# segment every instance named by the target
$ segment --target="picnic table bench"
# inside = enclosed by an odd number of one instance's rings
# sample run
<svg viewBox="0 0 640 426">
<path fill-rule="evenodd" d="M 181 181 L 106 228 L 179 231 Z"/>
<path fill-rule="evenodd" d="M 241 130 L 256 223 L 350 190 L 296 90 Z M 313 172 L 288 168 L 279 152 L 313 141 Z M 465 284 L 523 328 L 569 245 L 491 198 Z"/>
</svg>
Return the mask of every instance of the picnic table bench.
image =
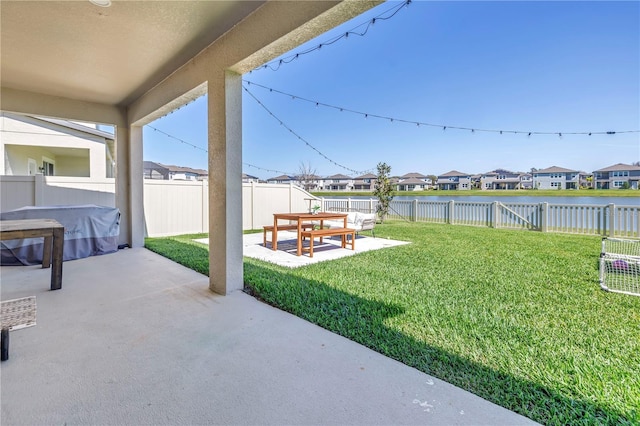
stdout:
<svg viewBox="0 0 640 426">
<path fill-rule="evenodd" d="M 347 244 L 351 244 L 351 249 L 355 251 L 355 229 L 349 228 L 326 228 L 322 229 L 313 229 L 301 232 L 301 236 L 310 239 L 310 243 L 308 248 L 302 247 L 302 252 L 309 252 L 309 257 L 313 257 L 314 239 L 318 236 L 321 244 L 323 240 L 323 237 L 327 237 L 339 235 L 342 237 L 341 246 L 342 248 L 346 248 Z M 351 235 L 350 242 L 347 237 L 348 235 Z"/>
<path fill-rule="evenodd" d="M 267 245 L 267 232 L 273 232 L 274 226 L 272 225 L 264 226 L 263 245 L 265 248 Z M 298 228 L 297 224 L 290 224 L 288 225 L 278 225 L 277 230 L 297 230 Z M 304 223 L 300 225 L 303 230 L 313 229 L 314 225 L 310 223 Z M 273 241 L 271 241 L 271 242 L 273 246 Z M 272 238 L 273 240 L 273 235 Z"/>
</svg>

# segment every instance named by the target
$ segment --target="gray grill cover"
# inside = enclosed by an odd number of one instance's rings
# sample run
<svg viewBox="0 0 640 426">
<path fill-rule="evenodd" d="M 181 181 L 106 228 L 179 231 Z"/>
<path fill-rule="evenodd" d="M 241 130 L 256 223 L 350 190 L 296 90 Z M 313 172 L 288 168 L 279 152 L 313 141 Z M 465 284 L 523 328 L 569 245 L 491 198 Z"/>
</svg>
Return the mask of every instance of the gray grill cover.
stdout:
<svg viewBox="0 0 640 426">
<path fill-rule="evenodd" d="M 55 219 L 64 226 L 64 261 L 115 252 L 118 248 L 119 222 L 120 213 L 117 208 L 99 206 L 95 205 L 77 205 L 73 206 L 25 207 L 16 210 L 0 213 L 0 220 L 39 219 Z M 2 241 L 0 247 L 0 265 L 35 265 L 42 264 L 43 238 L 28 238 Z"/>
</svg>

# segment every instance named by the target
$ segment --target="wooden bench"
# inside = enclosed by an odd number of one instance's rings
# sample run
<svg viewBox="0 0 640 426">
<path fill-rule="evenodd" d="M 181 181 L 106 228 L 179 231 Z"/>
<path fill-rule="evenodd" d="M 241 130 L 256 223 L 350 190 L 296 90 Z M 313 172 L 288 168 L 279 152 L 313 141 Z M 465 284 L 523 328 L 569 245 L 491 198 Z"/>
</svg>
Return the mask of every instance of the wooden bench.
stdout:
<svg viewBox="0 0 640 426">
<path fill-rule="evenodd" d="M 267 232 L 272 232 L 274 227 L 272 225 L 264 226 L 263 245 L 265 248 L 267 245 Z M 289 225 L 280 225 L 277 227 L 278 231 L 283 230 L 293 230 L 297 231 L 297 224 L 293 224 Z M 304 230 L 313 229 L 314 224 L 309 223 L 305 223 L 301 225 L 301 229 Z"/>
<path fill-rule="evenodd" d="M 1 353 L 0 359 L 5 362 L 9 357 L 9 331 L 28 327 L 36 325 L 36 296 L 30 296 L 30 297 L 8 300 L 0 302 L 0 320 L 1 336 L 0 341 Z"/>
<path fill-rule="evenodd" d="M 347 228 L 326 228 L 314 230 L 304 231 L 300 232 L 302 237 L 307 237 L 311 240 L 308 248 L 302 247 L 302 252 L 309 251 L 309 257 L 313 257 L 314 238 L 319 237 L 322 244 L 323 237 L 327 237 L 339 235 L 342 237 L 342 248 L 346 248 L 347 244 L 351 244 L 351 249 L 355 251 L 355 229 Z M 349 242 L 347 236 L 351 234 L 351 239 Z"/>
</svg>

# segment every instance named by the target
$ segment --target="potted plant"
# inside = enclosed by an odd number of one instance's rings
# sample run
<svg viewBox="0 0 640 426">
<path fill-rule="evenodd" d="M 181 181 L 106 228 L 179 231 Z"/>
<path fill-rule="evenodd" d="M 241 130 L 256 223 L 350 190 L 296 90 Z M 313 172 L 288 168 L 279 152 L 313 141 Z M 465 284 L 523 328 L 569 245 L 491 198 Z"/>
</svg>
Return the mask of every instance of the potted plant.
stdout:
<svg viewBox="0 0 640 426">
<path fill-rule="evenodd" d="M 314 205 L 312 208 L 312 214 L 317 214 L 321 207 L 319 206 L 321 205 Z"/>
</svg>

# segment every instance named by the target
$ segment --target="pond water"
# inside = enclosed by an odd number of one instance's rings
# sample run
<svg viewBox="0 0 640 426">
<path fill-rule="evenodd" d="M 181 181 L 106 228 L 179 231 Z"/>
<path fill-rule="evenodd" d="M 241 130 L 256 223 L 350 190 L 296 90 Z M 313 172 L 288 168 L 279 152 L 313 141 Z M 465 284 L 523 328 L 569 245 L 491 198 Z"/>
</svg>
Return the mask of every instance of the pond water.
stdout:
<svg viewBox="0 0 640 426">
<path fill-rule="evenodd" d="M 408 195 L 394 196 L 393 200 L 398 201 L 402 201 L 418 199 L 420 201 L 447 201 L 452 200 L 456 201 L 477 202 L 487 202 L 498 201 L 506 203 L 537 203 L 546 202 L 551 204 L 590 205 L 604 205 L 613 203 L 617 205 L 632 206 L 640 206 L 640 191 L 638 197 L 594 197 L 584 196 L 574 197 L 552 196 L 501 196 L 498 194 L 490 196 L 485 196 L 463 195 L 452 194 L 432 196 L 414 196 Z M 375 197 L 367 196 L 354 196 L 350 197 L 344 196 L 326 196 L 325 199 L 369 199 Z"/>
</svg>

